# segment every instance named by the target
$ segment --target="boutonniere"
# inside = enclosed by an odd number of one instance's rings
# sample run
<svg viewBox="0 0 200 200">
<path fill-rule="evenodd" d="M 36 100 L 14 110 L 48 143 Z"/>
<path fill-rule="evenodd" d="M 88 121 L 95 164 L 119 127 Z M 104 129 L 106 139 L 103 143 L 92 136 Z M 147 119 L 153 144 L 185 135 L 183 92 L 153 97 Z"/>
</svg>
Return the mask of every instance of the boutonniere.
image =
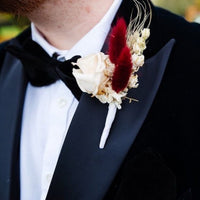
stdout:
<svg viewBox="0 0 200 200">
<path fill-rule="evenodd" d="M 137 72 L 144 64 L 144 57 L 143 52 L 146 48 L 146 41 L 150 35 L 150 28 L 143 28 L 144 23 L 146 20 L 145 18 L 142 23 L 135 26 L 136 22 L 131 21 L 128 28 L 124 19 L 120 18 L 112 29 L 109 40 L 109 46 L 108 55 L 101 52 L 78 59 L 76 63 L 72 63 L 80 68 L 78 69 L 73 69 L 73 74 L 76 80 L 78 85 L 82 91 L 92 95 L 92 97 L 96 97 L 101 103 L 108 103 L 108 113 L 106 119 L 105 125 L 100 141 L 99 148 L 104 148 L 107 139 L 113 122 L 114 121 L 117 110 L 122 108 L 122 100 L 128 99 L 130 102 L 139 101 L 133 98 L 127 97 L 128 91 L 133 88 L 137 88 L 139 84 Z"/>
</svg>

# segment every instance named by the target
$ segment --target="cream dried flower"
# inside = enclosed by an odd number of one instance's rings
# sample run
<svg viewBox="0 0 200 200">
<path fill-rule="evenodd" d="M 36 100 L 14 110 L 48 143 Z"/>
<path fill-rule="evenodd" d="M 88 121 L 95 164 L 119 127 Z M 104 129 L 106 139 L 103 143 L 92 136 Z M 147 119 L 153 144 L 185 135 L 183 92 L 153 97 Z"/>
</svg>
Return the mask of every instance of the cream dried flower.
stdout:
<svg viewBox="0 0 200 200">
<path fill-rule="evenodd" d="M 149 28 L 145 28 L 141 31 L 142 37 L 145 41 L 146 40 L 149 38 L 150 34 L 150 29 Z"/>
<path fill-rule="evenodd" d="M 140 67 L 144 65 L 144 55 L 133 54 L 132 57 L 132 61 L 134 66 L 136 67 Z"/>
</svg>

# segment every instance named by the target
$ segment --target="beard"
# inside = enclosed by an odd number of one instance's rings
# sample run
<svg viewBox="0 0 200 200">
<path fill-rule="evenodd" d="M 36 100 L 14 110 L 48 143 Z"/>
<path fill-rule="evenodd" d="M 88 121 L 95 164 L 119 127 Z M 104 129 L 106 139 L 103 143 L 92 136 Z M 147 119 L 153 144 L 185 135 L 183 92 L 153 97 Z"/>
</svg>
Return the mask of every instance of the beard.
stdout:
<svg viewBox="0 0 200 200">
<path fill-rule="evenodd" d="M 24 16 L 30 13 L 34 10 L 38 8 L 45 0 L 0 0 L 0 11 L 3 12 L 9 13 L 17 15 L 21 15 Z"/>
</svg>

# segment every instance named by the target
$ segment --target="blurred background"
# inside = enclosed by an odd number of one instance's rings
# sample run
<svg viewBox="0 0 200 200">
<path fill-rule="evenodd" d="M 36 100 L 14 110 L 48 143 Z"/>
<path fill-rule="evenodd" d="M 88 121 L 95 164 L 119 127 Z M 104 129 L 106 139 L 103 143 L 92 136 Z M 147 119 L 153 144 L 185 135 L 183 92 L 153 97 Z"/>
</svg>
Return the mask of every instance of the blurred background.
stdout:
<svg viewBox="0 0 200 200">
<path fill-rule="evenodd" d="M 163 7 L 186 18 L 189 21 L 195 21 L 199 23 L 200 23 L 200 0 L 152 0 L 154 4 L 158 6 Z M 27 19 L 23 18 L 17 18 L 17 17 L 6 14 L 0 13 L 0 42 L 2 42 L 11 38 L 17 35 L 18 34 L 27 27 L 29 23 Z"/>
</svg>

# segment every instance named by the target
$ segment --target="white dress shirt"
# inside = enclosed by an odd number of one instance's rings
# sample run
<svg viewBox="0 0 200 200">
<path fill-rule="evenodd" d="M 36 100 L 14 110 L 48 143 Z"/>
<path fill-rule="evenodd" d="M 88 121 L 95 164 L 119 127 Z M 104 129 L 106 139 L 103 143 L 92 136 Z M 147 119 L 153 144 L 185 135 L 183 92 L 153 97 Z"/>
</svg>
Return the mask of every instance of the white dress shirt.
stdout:
<svg viewBox="0 0 200 200">
<path fill-rule="evenodd" d="M 45 200 L 58 159 L 63 143 L 72 119 L 78 105 L 78 102 L 73 95 L 63 82 L 59 80 L 51 85 L 42 87 L 35 87 L 28 83 L 25 99 L 22 122 L 21 142 L 20 149 L 20 170 L 21 200 Z M 94 53 L 99 52 L 101 49 L 108 33 L 113 19 L 122 1 L 123 0 L 115 0 L 106 14 L 98 24 L 91 30 L 76 44 L 69 50 L 59 50 L 51 45 L 42 37 L 33 24 L 31 25 L 32 31 L 32 39 L 41 45 L 44 50 L 51 56 L 56 52 L 67 60 L 75 55 L 85 56 Z"/>
</svg>

